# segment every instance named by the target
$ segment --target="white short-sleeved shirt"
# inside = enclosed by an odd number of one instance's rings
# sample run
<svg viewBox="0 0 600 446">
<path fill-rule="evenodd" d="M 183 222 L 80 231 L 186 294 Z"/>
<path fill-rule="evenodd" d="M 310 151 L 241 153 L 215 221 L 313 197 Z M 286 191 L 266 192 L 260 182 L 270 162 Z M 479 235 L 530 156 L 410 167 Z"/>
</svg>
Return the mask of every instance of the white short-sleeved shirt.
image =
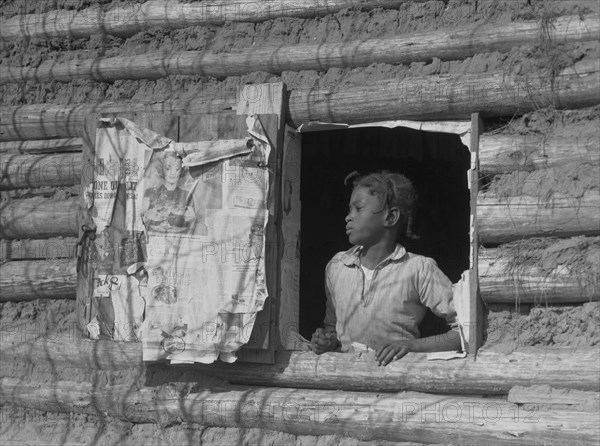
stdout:
<svg viewBox="0 0 600 446">
<path fill-rule="evenodd" d="M 451 282 L 438 267 L 433 259 L 407 252 L 403 246 L 397 244 L 393 253 L 377 265 L 373 272 L 372 278 L 368 284 L 360 262 L 361 246 L 356 246 L 347 251 L 337 253 L 326 267 L 326 283 L 327 305 L 325 328 L 334 328 L 345 352 L 353 342 L 364 344 L 374 349 L 391 340 L 408 340 L 420 337 L 418 327 L 429 307 L 434 314 L 445 319 L 449 325 L 455 324 L 456 319 Z"/>
</svg>

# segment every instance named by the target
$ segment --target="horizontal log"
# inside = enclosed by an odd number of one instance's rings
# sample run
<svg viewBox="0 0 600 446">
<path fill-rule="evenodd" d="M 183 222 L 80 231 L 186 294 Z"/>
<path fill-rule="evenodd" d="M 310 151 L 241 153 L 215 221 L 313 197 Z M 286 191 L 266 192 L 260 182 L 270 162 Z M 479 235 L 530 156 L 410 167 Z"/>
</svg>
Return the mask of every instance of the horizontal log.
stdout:
<svg viewBox="0 0 600 446">
<path fill-rule="evenodd" d="M 79 200 L 76 196 L 65 200 L 56 200 L 40 198 L 16 199 L 3 203 L 0 207 L 0 237 L 6 239 L 19 239 L 34 238 L 39 239 L 53 237 L 74 237 L 78 235 L 78 222 Z"/>
<path fill-rule="evenodd" d="M 516 386 L 509 391 L 508 397 L 508 401 L 513 403 L 520 404 L 549 405 L 574 406 L 582 410 L 597 410 L 600 406 L 600 392 L 583 391 L 570 389 L 556 389 L 549 386 L 532 386 L 530 387 Z"/>
<path fill-rule="evenodd" d="M 101 6 L 87 8 L 81 11 L 67 10 L 57 10 L 42 14 L 30 14 L 15 16 L 0 22 L 0 40 L 12 40 L 22 38 L 87 38 L 94 34 L 105 34 L 123 36 L 129 36 L 153 27 L 172 29 L 194 26 L 219 25 L 229 21 L 238 22 L 261 22 L 282 17 L 296 17 L 309 18 L 334 13 L 346 8 L 357 8 L 368 10 L 380 7 L 389 8 L 397 8 L 409 0 L 329 0 L 325 2 L 316 0 L 299 2 L 290 0 L 238 0 L 234 3 L 222 0 L 204 1 L 200 3 L 184 3 L 177 0 L 157 0 L 145 2 L 120 5 L 105 12 Z"/>
<path fill-rule="evenodd" d="M 77 244 L 78 239 L 74 237 L 67 237 L 65 238 L 33 239 L 23 240 L 8 240 L 0 239 L 0 261 L 13 260 L 37 260 L 76 259 Z"/>
<path fill-rule="evenodd" d="M 543 197 L 523 196 L 502 198 L 490 193 L 480 193 L 477 202 L 477 216 L 480 242 L 489 245 L 504 243 L 524 238 L 549 236 L 566 237 L 581 235 L 592 236 L 600 235 L 600 192 L 596 190 L 588 190 L 580 199 L 556 193 L 548 202 Z"/>
<path fill-rule="evenodd" d="M 70 187 L 45 187 L 21 189 L 4 190 L 0 191 L 0 200 L 27 199 L 37 197 L 41 197 L 52 198 L 58 195 L 66 197 L 79 196 L 81 185 L 75 185 Z"/>
<path fill-rule="evenodd" d="M 0 264 L 0 302 L 31 300 L 42 298 L 61 299 L 76 299 L 75 286 L 77 274 L 74 260 L 57 259 L 50 261 L 37 261 L 33 260 L 11 261 Z"/>
<path fill-rule="evenodd" d="M 0 110 L 0 141 L 21 141 L 31 139 L 38 140 L 60 138 L 70 138 L 83 136 L 84 123 L 86 116 L 97 113 L 131 114 L 137 112 L 173 114 L 190 114 L 217 113 L 225 111 L 231 111 L 237 104 L 236 91 L 222 91 L 217 93 L 214 99 L 207 98 L 184 100 L 172 100 L 160 102 L 148 102 L 122 103 L 109 102 L 89 103 L 74 105 L 39 104 L 11 107 L 5 107 Z"/>
<path fill-rule="evenodd" d="M 308 90 L 296 90 L 291 92 L 289 102 L 290 120 L 294 126 L 313 120 L 353 124 L 386 120 L 403 119 L 433 120 L 468 119 L 472 113 L 478 112 L 485 116 L 511 116 L 528 112 L 547 106 L 554 105 L 558 108 L 583 108 L 600 103 L 600 92 L 597 87 L 600 82 L 600 63 L 596 60 L 584 60 L 558 73 L 553 84 L 545 73 L 531 73 L 524 75 L 515 75 L 501 71 L 473 74 L 450 74 L 391 80 L 376 81 L 363 86 L 340 89 L 336 86 L 329 88 L 312 88 Z"/>
<path fill-rule="evenodd" d="M 582 108 L 600 103 L 600 93 L 597 87 L 600 82 L 600 63 L 596 60 L 584 60 L 560 72 L 551 84 L 548 76 L 542 73 L 523 75 L 510 75 L 502 71 L 485 73 L 456 75 L 452 74 L 372 82 L 366 85 L 341 89 L 315 88 L 292 90 L 289 99 L 289 120 L 295 127 L 305 122 L 315 120 L 353 124 L 395 119 L 465 119 L 475 112 L 480 112 L 488 116 L 508 116 L 533 110 L 551 104 L 559 108 Z M 82 136 L 84 116 L 94 113 L 162 112 L 171 114 L 219 112 L 235 107 L 237 93 L 233 92 L 230 99 L 224 91 L 216 100 L 179 100 L 154 103 L 111 103 L 105 102 L 67 106 L 40 104 L 4 108 L 0 113 L 0 141 L 75 137 Z"/>
<path fill-rule="evenodd" d="M 469 358 L 446 361 L 427 361 L 427 354 L 410 352 L 403 360 L 394 362 L 386 367 L 378 367 L 372 353 L 328 353 L 318 356 L 311 352 L 278 352 L 274 365 L 243 363 L 227 364 L 219 362 L 209 365 L 170 365 L 143 363 L 141 344 L 88 340 L 73 332 L 55 333 L 35 337 L 27 330 L 13 330 L 0 337 L 0 352 L 4 358 L 50 363 L 57 366 L 117 370 L 125 369 L 142 370 L 147 366 L 153 371 L 168 370 L 170 379 L 177 374 L 193 376 L 200 372 L 219 377 L 233 383 L 283 387 L 395 392 L 405 390 L 435 393 L 482 394 L 505 394 L 516 385 L 528 386 L 545 383 L 554 387 L 598 391 L 599 355 L 597 349 L 580 347 L 576 349 L 555 347 L 519 348 L 508 355 L 480 350 L 476 362 Z"/>
<path fill-rule="evenodd" d="M 156 426 L 142 426 L 132 428 L 131 424 L 123 421 L 107 420 L 100 414 L 86 418 L 83 423 L 80 418 L 65 414 L 52 417 L 52 425 L 48 423 L 46 416 L 40 416 L 41 408 L 32 410 L 9 404 L 3 407 L 4 423 L 3 435 L 12 442 L 5 446 L 25 445 L 30 446 L 43 446 L 63 444 L 89 444 L 92 437 L 97 445 L 114 444 L 117 437 L 119 444 L 126 445 L 150 444 L 155 445 L 165 444 L 215 446 L 223 446 L 225 437 L 230 445 L 253 444 L 246 439 L 257 439 L 257 445 L 318 445 L 349 444 L 360 446 L 375 446 L 371 443 L 361 442 L 342 436 L 326 436 L 317 438 L 312 436 L 300 437 L 265 429 L 226 429 L 219 427 L 194 426 L 187 423 L 160 428 Z M 383 442 L 377 442 L 377 446 L 424 446 L 419 442 Z M 102 429 L 98 423 L 110 423 L 110 429 Z M 65 443 L 65 432 L 69 432 L 68 443 Z M 21 426 L 26 419 L 26 430 Z M 448 444 L 431 446 L 448 446 Z"/>
<path fill-rule="evenodd" d="M 59 154 L 25 155 L 15 155 L 5 154 L 0 161 L 0 190 L 46 187 L 71 186 L 81 183 L 81 178 L 83 170 L 82 153 L 63 153 Z M 93 166 L 89 166 L 86 175 L 93 176 Z"/>
<path fill-rule="evenodd" d="M 201 390 L 185 395 L 169 387 L 136 389 L 121 385 L 109 385 L 101 387 L 96 384 L 64 381 L 42 384 L 7 377 L 0 379 L 0 398 L 3 403 L 11 403 L 22 407 L 45 408 L 54 412 L 106 414 L 135 423 L 154 423 L 164 425 L 187 422 L 211 426 L 270 429 L 300 435 L 343 435 L 365 440 L 416 441 L 430 443 L 446 443 L 449 438 L 462 444 L 527 445 L 553 445 L 594 443 L 600 433 L 596 413 L 591 412 L 545 409 L 527 410 L 511 403 L 474 397 L 441 396 L 407 392 L 389 395 L 361 392 L 346 392 L 276 388 L 230 387 L 216 390 Z"/>
<path fill-rule="evenodd" d="M 479 154 L 481 175 L 490 176 L 517 171 L 530 171 L 552 167 L 556 167 L 575 161 L 597 163 L 600 159 L 600 132 L 596 132 L 585 136 L 570 137 L 550 136 L 533 134 L 529 135 L 485 135 L 480 136 Z M 571 131 L 576 132 L 577 125 L 573 125 Z M 600 120 L 597 120 L 597 125 L 600 126 Z"/>
<path fill-rule="evenodd" d="M 600 300 L 600 283 L 593 272 L 586 277 L 581 277 L 584 272 L 574 271 L 566 265 L 558 265 L 551 271 L 543 271 L 539 265 L 521 265 L 513 266 L 514 260 L 510 250 L 499 249 L 480 249 L 478 264 L 480 293 L 486 304 L 512 304 L 516 302 L 524 304 L 573 304 Z"/>
<path fill-rule="evenodd" d="M 82 138 L 67 138 L 65 139 L 36 140 L 24 141 L 12 141 L 0 142 L 0 153 L 4 154 L 11 153 L 32 154 L 45 153 L 82 151 Z"/>
<path fill-rule="evenodd" d="M 60 63 L 50 60 L 34 67 L 0 66 L 0 84 L 19 83 L 27 81 L 46 82 L 52 81 L 67 82 L 84 79 L 108 82 L 123 79 L 156 79 L 174 75 L 201 75 L 222 78 L 241 75 L 257 71 L 276 73 L 287 71 L 315 70 L 320 71 L 335 67 L 361 67 L 376 63 L 405 64 L 437 58 L 444 60 L 461 60 L 481 52 L 508 51 L 514 46 L 539 43 L 542 26 L 536 21 L 485 26 L 473 25 L 451 30 L 430 31 L 386 38 L 306 45 L 266 46 L 245 49 L 238 53 L 212 53 L 204 51 L 189 51 L 170 54 L 159 53 L 119 57 L 76 60 Z M 548 38 L 555 42 L 571 42 L 600 39 L 600 17 L 597 13 L 585 16 L 562 16 L 552 22 Z"/>
</svg>

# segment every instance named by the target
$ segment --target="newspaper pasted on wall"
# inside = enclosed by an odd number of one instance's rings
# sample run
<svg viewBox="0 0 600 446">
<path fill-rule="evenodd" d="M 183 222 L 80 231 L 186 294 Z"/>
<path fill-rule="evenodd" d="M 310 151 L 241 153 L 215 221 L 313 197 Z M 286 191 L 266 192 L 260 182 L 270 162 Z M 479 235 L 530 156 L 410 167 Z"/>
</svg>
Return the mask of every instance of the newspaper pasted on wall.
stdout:
<svg viewBox="0 0 600 446">
<path fill-rule="evenodd" d="M 213 362 L 218 358 L 229 363 L 236 360 L 235 352 L 249 340 L 257 312 L 261 310 L 267 296 L 265 280 L 265 244 L 264 233 L 268 215 L 267 203 L 269 179 L 266 166 L 271 148 L 258 118 L 251 116 L 246 119 L 250 139 L 178 143 L 122 118 L 102 120 L 96 132 L 95 179 L 86 194 L 89 207 L 94 206 L 93 219 L 97 229 L 94 296 L 113 307 L 110 311 L 97 312 L 88 326 L 91 338 L 105 332 L 116 341 L 142 341 L 144 360 L 169 359 L 173 362 Z M 116 212 L 118 197 L 124 202 L 125 212 Z M 121 221 L 121 231 L 115 231 L 115 217 Z"/>
</svg>

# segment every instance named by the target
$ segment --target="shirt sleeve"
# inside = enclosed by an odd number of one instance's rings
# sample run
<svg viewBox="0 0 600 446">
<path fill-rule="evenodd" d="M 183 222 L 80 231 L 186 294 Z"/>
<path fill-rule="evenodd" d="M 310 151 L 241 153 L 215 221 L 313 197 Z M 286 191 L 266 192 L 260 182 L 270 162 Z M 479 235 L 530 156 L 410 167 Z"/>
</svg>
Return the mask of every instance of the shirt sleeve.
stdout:
<svg viewBox="0 0 600 446">
<path fill-rule="evenodd" d="M 452 284 L 450 280 L 439 268 L 434 260 L 426 257 L 419 273 L 419 293 L 421 301 L 426 307 L 430 308 L 435 315 L 446 320 L 449 326 L 453 326 L 456 321 L 456 312 L 453 301 L 453 295 Z"/>
<path fill-rule="evenodd" d="M 332 295 L 331 280 L 331 261 L 327 266 L 325 270 L 325 282 L 326 304 L 326 313 L 324 321 L 324 328 L 329 331 L 330 330 L 336 331 L 336 324 L 337 320 L 336 316 L 334 299 Z"/>
</svg>

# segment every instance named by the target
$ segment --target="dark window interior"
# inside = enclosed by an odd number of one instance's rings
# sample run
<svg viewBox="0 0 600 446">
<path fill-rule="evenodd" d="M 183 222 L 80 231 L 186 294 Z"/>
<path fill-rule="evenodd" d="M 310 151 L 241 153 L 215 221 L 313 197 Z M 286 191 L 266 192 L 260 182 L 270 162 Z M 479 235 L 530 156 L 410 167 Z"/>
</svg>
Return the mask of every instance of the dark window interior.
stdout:
<svg viewBox="0 0 600 446">
<path fill-rule="evenodd" d="M 419 195 L 419 202 L 414 231 L 421 237 L 417 240 L 402 240 L 408 251 L 434 258 L 443 272 L 455 283 L 469 266 L 470 193 L 466 182 L 470 161 L 470 152 L 457 135 L 425 132 L 402 128 L 369 127 L 365 128 L 315 132 L 302 134 L 301 202 L 302 206 L 301 226 L 300 333 L 309 339 L 316 328 L 322 326 L 325 311 L 324 270 L 327 263 L 335 253 L 350 248 L 344 228 L 351 188 L 344 185 L 344 179 L 350 172 L 357 171 L 362 174 L 383 170 L 395 171 L 406 175 L 413 183 Z M 421 336 L 446 332 L 445 323 L 429 312 L 421 325 Z"/>
</svg>

